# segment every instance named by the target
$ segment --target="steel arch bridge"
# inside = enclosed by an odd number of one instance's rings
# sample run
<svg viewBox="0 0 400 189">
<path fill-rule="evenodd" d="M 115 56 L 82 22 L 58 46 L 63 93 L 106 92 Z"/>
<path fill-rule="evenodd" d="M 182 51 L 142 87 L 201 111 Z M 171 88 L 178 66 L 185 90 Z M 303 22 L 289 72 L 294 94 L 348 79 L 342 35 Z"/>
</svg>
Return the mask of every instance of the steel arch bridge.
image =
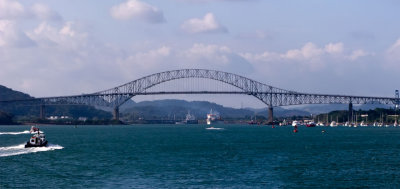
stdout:
<svg viewBox="0 0 400 189">
<path fill-rule="evenodd" d="M 14 100 L 13 102 L 31 103 L 40 104 L 42 108 L 41 111 L 41 117 L 44 118 L 44 106 L 58 104 L 73 104 L 106 107 L 114 108 L 114 119 L 119 119 L 119 107 L 128 100 L 135 96 L 142 95 L 177 94 L 243 94 L 253 96 L 261 101 L 269 107 L 269 121 L 273 121 L 273 107 L 280 106 L 307 104 L 349 104 L 349 109 L 352 109 L 352 104 L 378 103 L 383 104 L 399 104 L 399 97 L 382 97 L 360 96 L 325 94 L 302 93 L 275 87 L 235 74 L 221 71 L 202 69 L 182 69 L 157 73 L 143 77 L 125 84 L 106 90 L 89 94 L 66 96 L 48 97 L 19 100 Z M 199 78 L 213 80 L 230 85 L 238 89 L 234 91 L 150 91 L 148 90 L 160 84 L 174 80 L 185 79 L 188 78 Z"/>
</svg>

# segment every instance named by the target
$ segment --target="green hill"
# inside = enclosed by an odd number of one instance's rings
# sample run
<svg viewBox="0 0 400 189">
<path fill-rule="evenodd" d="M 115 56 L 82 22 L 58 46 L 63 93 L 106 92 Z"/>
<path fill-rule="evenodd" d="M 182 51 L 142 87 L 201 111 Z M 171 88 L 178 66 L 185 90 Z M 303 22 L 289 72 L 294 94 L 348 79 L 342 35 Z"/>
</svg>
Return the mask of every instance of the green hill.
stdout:
<svg viewBox="0 0 400 189">
<path fill-rule="evenodd" d="M 268 113 L 266 109 L 253 109 L 249 108 L 243 109 L 238 109 L 229 107 L 225 107 L 218 104 L 205 101 L 193 101 L 191 102 L 183 100 L 173 100 L 169 99 L 167 100 L 145 101 L 136 103 L 131 100 L 129 101 L 121 107 L 121 116 L 124 120 L 151 119 L 175 119 L 179 120 L 184 119 L 188 111 L 198 119 L 206 119 L 206 114 L 210 112 L 211 109 L 219 113 L 225 120 L 234 119 L 250 119 L 256 115 L 259 118 L 264 119 L 268 117 Z M 274 117 L 290 117 L 294 115 L 304 116 L 306 115 L 310 115 L 309 112 L 297 110 L 288 110 L 277 106 L 274 110 Z"/>
<path fill-rule="evenodd" d="M 246 116 L 250 116 L 254 114 L 252 111 L 244 109 L 236 109 L 222 106 L 217 104 L 204 101 L 196 101 L 190 102 L 182 100 L 159 100 L 155 101 L 145 101 L 137 103 L 130 102 L 127 108 L 125 104 L 122 108 L 122 116 L 125 117 L 151 119 L 175 119 L 183 119 L 188 112 L 189 112 L 195 116 L 199 119 L 205 119 L 207 114 L 212 110 L 220 113 L 220 115 L 226 119 L 233 118 L 243 118 Z"/>
<path fill-rule="evenodd" d="M 48 116 L 68 116 L 76 119 L 80 117 L 85 117 L 89 119 L 111 119 L 113 115 L 109 112 L 100 110 L 90 106 L 80 105 L 65 105 L 63 106 L 46 106 L 45 113 Z M 6 103 L 0 103 L 0 111 L 4 112 L 8 115 L 14 118 L 14 120 L 33 120 L 38 118 L 40 113 L 40 107 L 37 105 L 32 105 L 28 106 L 20 104 Z M 13 100 L 18 100 L 29 99 L 34 98 L 29 95 L 0 85 L 0 101 Z M 4 119 L 8 116 L 3 116 L 2 119 Z"/>
<path fill-rule="evenodd" d="M 13 120 L 13 116 L 7 113 L 3 112 L 0 111 L 0 125 L 5 125 L 14 124 Z"/>
</svg>

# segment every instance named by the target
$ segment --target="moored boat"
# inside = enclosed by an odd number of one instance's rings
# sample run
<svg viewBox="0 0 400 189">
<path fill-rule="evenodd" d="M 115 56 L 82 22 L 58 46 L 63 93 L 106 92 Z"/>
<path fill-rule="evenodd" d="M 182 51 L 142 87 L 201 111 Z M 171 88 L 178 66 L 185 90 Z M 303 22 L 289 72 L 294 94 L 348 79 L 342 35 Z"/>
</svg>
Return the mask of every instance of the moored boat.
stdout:
<svg viewBox="0 0 400 189">
<path fill-rule="evenodd" d="M 365 122 L 363 120 L 360 124 L 360 126 L 365 127 L 369 125 Z"/>
<path fill-rule="evenodd" d="M 292 122 L 292 126 L 295 127 L 300 126 L 300 125 L 299 121 L 296 121 L 296 120 Z"/>
<path fill-rule="evenodd" d="M 308 127 L 315 127 L 317 125 L 313 122 L 309 122 L 305 125 Z"/>
</svg>

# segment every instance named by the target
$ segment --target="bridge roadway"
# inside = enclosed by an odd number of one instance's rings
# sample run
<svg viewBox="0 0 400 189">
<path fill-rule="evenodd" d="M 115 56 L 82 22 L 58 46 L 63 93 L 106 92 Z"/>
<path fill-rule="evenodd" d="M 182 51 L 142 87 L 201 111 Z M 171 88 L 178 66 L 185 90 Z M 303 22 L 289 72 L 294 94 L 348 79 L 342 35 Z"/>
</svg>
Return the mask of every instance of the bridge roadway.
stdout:
<svg viewBox="0 0 400 189">
<path fill-rule="evenodd" d="M 157 73 L 138 79 L 117 87 L 95 93 L 69 96 L 47 97 L 6 101 L 0 101 L 0 104 L 13 102 L 18 104 L 33 105 L 40 105 L 41 109 L 41 118 L 44 118 L 44 107 L 48 105 L 87 105 L 94 106 L 109 107 L 114 109 L 114 119 L 119 119 L 119 107 L 128 100 L 135 96 L 144 95 L 164 95 L 187 94 L 229 94 L 250 95 L 255 97 L 268 106 L 269 114 L 269 121 L 273 122 L 273 107 L 278 106 L 283 106 L 307 104 L 349 104 L 349 117 L 352 117 L 352 108 L 353 104 L 359 104 L 374 103 L 399 105 L 399 96 L 396 90 L 396 97 L 383 97 L 361 96 L 326 94 L 301 93 L 278 88 L 267 85 L 242 76 L 230 73 L 212 70 L 196 69 L 184 69 L 182 70 L 175 70 Z M 155 86 L 169 81 L 187 78 L 198 78 L 214 80 L 233 86 L 241 91 L 148 91 Z"/>
</svg>

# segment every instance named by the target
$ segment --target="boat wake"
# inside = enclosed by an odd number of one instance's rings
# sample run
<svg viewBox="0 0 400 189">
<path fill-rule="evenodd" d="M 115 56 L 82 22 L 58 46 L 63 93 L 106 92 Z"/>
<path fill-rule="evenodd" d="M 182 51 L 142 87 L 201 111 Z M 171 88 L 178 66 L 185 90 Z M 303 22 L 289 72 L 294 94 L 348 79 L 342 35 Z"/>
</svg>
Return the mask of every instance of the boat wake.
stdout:
<svg viewBox="0 0 400 189">
<path fill-rule="evenodd" d="M 28 130 L 24 130 L 26 131 L 18 132 L 0 132 L 0 135 L 13 135 L 26 134 L 30 134 L 30 131 Z"/>
<path fill-rule="evenodd" d="M 205 129 L 209 130 L 224 130 L 224 128 L 223 128 L 209 127 Z"/>
<path fill-rule="evenodd" d="M 5 147 L 0 147 L 0 157 L 4 157 L 17 155 L 24 154 L 40 152 L 56 150 L 62 149 L 65 148 L 59 145 L 49 144 L 47 146 L 43 147 L 37 147 L 29 148 L 25 148 L 25 143 L 20 145 Z"/>
</svg>

